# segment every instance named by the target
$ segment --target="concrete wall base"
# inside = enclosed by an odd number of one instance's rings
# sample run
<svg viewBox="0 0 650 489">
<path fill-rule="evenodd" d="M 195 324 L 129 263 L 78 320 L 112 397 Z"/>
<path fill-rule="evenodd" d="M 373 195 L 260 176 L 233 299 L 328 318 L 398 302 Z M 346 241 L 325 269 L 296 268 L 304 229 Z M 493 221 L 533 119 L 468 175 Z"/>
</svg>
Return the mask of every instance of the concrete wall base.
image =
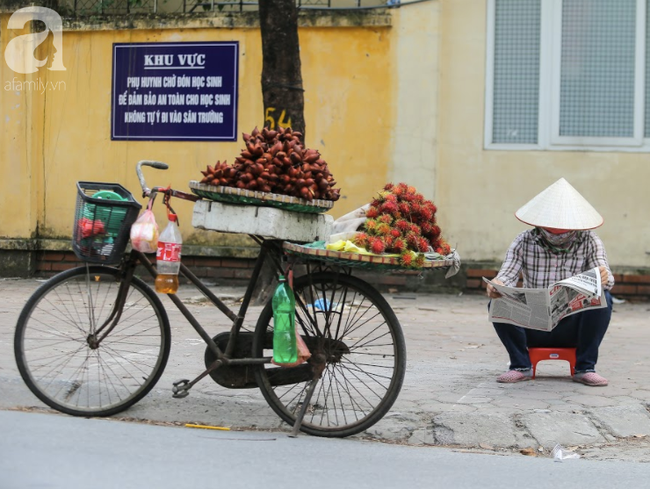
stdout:
<svg viewBox="0 0 650 489">
<path fill-rule="evenodd" d="M 396 272 L 373 272 L 363 269 L 355 269 L 355 275 L 371 283 L 384 292 L 453 293 L 485 293 L 485 285 L 481 277 L 492 278 L 496 275 L 499 263 L 467 262 L 462 264 L 461 269 L 457 275 L 445 279 L 445 271 L 439 270 L 422 271 L 414 270 L 407 270 Z M 52 276 L 59 272 L 82 264 L 73 252 L 64 250 L 46 251 L 12 250 L 0 250 L 0 276 L 7 277 Z M 255 259 L 251 257 L 244 258 L 191 255 L 183 255 L 183 261 L 196 275 L 210 284 L 238 286 L 246 285 L 252 274 Z M 612 292 L 615 297 L 636 301 L 650 301 L 650 271 L 642 270 L 623 270 L 615 274 L 616 284 Z M 142 278 L 149 280 L 145 273 L 139 273 Z"/>
</svg>

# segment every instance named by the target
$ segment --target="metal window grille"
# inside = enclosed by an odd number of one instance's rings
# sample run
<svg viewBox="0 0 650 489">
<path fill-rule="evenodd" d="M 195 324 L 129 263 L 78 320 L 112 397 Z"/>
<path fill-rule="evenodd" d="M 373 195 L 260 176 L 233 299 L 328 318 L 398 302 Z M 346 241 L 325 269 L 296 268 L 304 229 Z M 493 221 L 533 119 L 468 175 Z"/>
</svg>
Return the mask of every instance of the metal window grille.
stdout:
<svg viewBox="0 0 650 489">
<path fill-rule="evenodd" d="M 492 143 L 537 144 L 538 132 L 540 58 L 541 0 L 495 0 L 495 35 Z"/>
<path fill-rule="evenodd" d="M 559 136 L 582 137 L 634 137 L 635 42 L 636 0 L 564 0 L 562 10 L 562 34 L 560 92 Z"/>
</svg>

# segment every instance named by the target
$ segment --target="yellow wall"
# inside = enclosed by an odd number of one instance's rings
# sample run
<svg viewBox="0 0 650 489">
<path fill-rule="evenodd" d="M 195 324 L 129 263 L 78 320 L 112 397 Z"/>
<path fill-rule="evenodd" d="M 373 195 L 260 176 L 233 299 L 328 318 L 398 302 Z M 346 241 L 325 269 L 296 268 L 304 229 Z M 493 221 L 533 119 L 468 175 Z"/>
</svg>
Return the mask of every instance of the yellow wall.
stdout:
<svg viewBox="0 0 650 489">
<path fill-rule="evenodd" d="M 39 128 L 42 120 L 42 98 L 31 93 L 15 89 L 33 77 L 14 73 L 3 61 L 0 65 L 0 75 L 2 82 L 0 97 L 0 173 L 2 177 L 0 185 L 0 200 L 2 215 L 0 222 L 0 236 L 29 238 L 35 235 L 37 222 L 43 218 L 43 194 L 42 167 L 35 163 L 39 159 L 38 153 L 42 147 Z M 4 29 L 7 18 L 3 17 L 0 32 L 0 45 L 4 48 L 9 40 L 8 30 Z M 18 31 L 19 35 L 27 31 Z"/>
<path fill-rule="evenodd" d="M 123 30 L 82 26 L 66 29 L 63 34 L 63 56 L 66 72 L 42 70 L 28 77 L 66 84 L 44 93 L 12 91 L 2 91 L 2 144 L 0 163 L 5 178 L 1 182 L 3 218 L 0 224 L 0 238 L 25 238 L 34 235 L 38 224 L 40 237 L 67 239 L 71 232 L 76 180 L 119 182 L 140 198 L 134 164 L 141 159 L 161 160 L 171 165 L 167 172 L 146 169 L 148 185 L 168 185 L 187 190 L 188 181 L 201 178 L 199 171 L 217 160 L 233 161 L 244 146 L 240 135 L 264 124 L 260 78 L 262 66 L 260 33 L 258 28 L 212 28 L 204 21 L 187 28 L 177 27 L 162 29 L 143 28 Z M 331 213 L 337 217 L 365 203 L 388 181 L 394 102 L 391 71 L 393 52 L 389 25 L 374 27 L 306 27 L 299 30 L 305 96 L 306 146 L 320 150 L 342 189 L 342 197 Z M 239 41 L 240 47 L 238 129 L 240 140 L 236 142 L 126 142 L 110 140 L 112 56 L 112 43 L 136 42 Z M 191 203 L 178 202 L 174 207 L 179 213 L 184 242 L 191 244 L 215 243 L 216 233 L 196 232 L 191 227 Z M 2 16 L 2 47 L 18 32 L 5 30 L 9 14 Z M 2 86 L 16 75 L 2 62 Z M 5 212 L 16 207 L 10 202 L 20 197 L 26 208 L 17 212 Z M 219 242 L 241 242 L 241 237 L 218 237 Z M 43 43 L 43 55 L 51 53 L 51 43 Z M 164 214 L 160 208 L 157 213 L 159 225 L 165 222 Z"/>
<path fill-rule="evenodd" d="M 438 162 L 438 128 L 440 60 L 439 55 L 440 33 L 440 5 L 438 1 L 430 1 L 394 10 L 392 34 L 396 47 L 395 65 L 390 71 L 394 73 L 396 94 L 395 107 L 395 117 L 391 134 L 393 149 L 390 174 L 392 182 L 404 182 L 412 184 L 427 198 L 436 200 L 435 187 Z"/>
</svg>

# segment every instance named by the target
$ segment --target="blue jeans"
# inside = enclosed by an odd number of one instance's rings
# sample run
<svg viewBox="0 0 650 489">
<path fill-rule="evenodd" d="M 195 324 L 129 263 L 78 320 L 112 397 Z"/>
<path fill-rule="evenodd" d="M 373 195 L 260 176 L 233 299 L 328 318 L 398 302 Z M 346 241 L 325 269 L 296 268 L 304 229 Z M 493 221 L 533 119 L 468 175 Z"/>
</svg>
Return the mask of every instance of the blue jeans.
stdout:
<svg viewBox="0 0 650 489">
<path fill-rule="evenodd" d="M 576 347 L 576 372 L 584 372 L 595 371 L 595 366 L 597 362 L 599 346 L 608 328 L 612 312 L 612 298 L 609 292 L 605 291 L 607 308 L 592 309 L 572 315 L 561 320 L 555 328 L 549 332 L 539 331 L 520 327 L 504 323 L 493 323 L 495 329 L 499 338 L 505 347 L 510 357 L 510 370 L 526 370 L 532 368 L 528 352 L 528 347 Z"/>
</svg>

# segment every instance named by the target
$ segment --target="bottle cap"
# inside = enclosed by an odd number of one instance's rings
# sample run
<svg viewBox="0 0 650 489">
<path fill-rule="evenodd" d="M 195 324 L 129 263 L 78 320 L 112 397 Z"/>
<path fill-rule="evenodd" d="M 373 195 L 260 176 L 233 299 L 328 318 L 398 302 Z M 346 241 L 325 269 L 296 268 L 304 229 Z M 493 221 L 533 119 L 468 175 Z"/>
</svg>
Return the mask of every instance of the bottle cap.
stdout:
<svg viewBox="0 0 650 489">
<path fill-rule="evenodd" d="M 279 279 L 277 280 L 281 281 L 279 282 L 286 281 L 286 277 L 285 276 L 281 274 L 280 276 L 279 274 Z"/>
<path fill-rule="evenodd" d="M 173 213 L 168 213 L 168 220 L 172 222 L 177 222 L 177 215 Z"/>
</svg>

